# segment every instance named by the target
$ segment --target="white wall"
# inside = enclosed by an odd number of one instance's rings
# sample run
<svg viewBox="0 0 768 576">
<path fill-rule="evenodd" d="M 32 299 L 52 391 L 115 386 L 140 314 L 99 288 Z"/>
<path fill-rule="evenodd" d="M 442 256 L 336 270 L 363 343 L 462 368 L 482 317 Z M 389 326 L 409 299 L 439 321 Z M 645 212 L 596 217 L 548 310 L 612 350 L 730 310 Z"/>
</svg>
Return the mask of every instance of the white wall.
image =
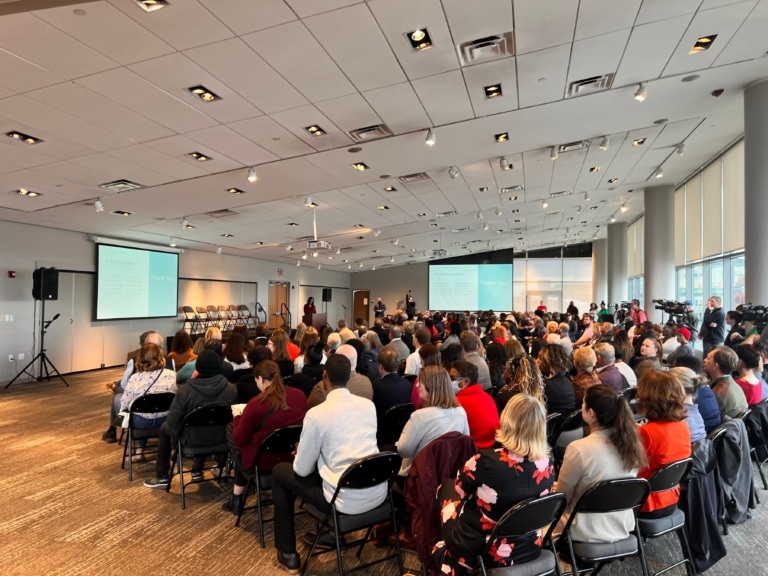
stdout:
<svg viewBox="0 0 768 576">
<path fill-rule="evenodd" d="M 81 272 L 96 272 L 96 248 L 86 234 L 0 221 L 0 245 L 2 249 L 0 260 L 0 334 L 0 382 L 9 381 L 37 352 L 40 306 L 31 296 L 33 270 L 42 266 Z M 91 282 L 86 274 L 60 274 L 60 293 L 66 284 L 66 298 L 46 304 L 46 319 L 58 311 L 63 315 L 51 328 L 46 339 L 49 356 L 60 371 L 92 369 L 121 363 L 127 350 L 135 347 L 140 333 L 151 328 L 169 336 L 181 327 L 181 318 L 132 321 L 92 322 L 83 316 L 66 318 L 64 312 L 71 310 L 89 310 L 92 297 Z M 346 307 L 351 310 L 350 275 L 345 272 L 336 272 L 229 255 L 186 250 L 180 257 L 179 274 L 181 278 L 212 279 L 258 283 L 258 299 L 267 309 L 270 279 L 291 283 L 290 304 L 294 327 L 300 320 L 303 302 L 299 302 L 299 287 L 305 285 L 339 288 L 338 303 L 346 295 Z M 74 344 L 77 362 L 60 354 L 64 341 Z M 7 360 L 9 353 L 15 356 L 25 353 L 25 360 L 12 363 Z M 16 277 L 10 279 L 7 271 L 15 271 Z M 5 316 L 12 317 L 13 321 L 6 321 Z"/>
<path fill-rule="evenodd" d="M 370 290 L 370 323 L 373 317 L 373 306 L 379 296 L 386 305 L 388 314 L 393 314 L 397 307 L 397 301 L 403 301 L 408 290 L 412 291 L 417 310 L 425 310 L 428 305 L 428 263 L 420 263 L 411 265 L 391 267 L 375 271 L 360 271 L 351 275 L 351 284 L 352 290 Z"/>
</svg>

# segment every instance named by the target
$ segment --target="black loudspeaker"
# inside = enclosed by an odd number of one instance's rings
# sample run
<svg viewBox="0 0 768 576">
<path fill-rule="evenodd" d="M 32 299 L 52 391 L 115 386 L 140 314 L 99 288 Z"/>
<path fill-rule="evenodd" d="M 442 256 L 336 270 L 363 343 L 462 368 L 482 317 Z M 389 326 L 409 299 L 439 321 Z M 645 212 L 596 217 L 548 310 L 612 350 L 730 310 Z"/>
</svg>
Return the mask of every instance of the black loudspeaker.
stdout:
<svg viewBox="0 0 768 576">
<path fill-rule="evenodd" d="M 33 271 L 33 284 L 32 295 L 35 300 L 58 300 L 58 270 L 51 268 L 40 268 Z"/>
<path fill-rule="evenodd" d="M 332 289 L 330 288 L 323 288 L 322 297 L 322 301 L 325 302 L 331 302 L 332 300 Z"/>
</svg>

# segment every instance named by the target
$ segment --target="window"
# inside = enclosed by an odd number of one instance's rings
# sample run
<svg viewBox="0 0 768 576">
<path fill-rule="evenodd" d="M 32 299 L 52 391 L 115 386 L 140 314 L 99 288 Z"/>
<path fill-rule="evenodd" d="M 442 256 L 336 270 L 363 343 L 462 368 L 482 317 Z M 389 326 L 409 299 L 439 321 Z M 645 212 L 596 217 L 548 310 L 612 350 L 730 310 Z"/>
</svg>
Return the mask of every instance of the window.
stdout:
<svg viewBox="0 0 768 576">
<path fill-rule="evenodd" d="M 707 299 L 704 295 L 704 288 L 703 265 L 701 264 L 692 267 L 692 304 L 695 310 L 700 316 L 703 315 L 705 303 Z"/>
<path fill-rule="evenodd" d="M 745 303 L 745 290 L 744 267 L 744 256 L 742 255 L 730 259 L 731 269 L 731 274 L 733 289 L 733 306 L 734 308 L 739 305 Z"/>
<path fill-rule="evenodd" d="M 678 268 L 676 271 L 676 284 L 677 286 L 676 299 L 681 302 L 687 300 L 687 272 L 685 268 Z"/>
<path fill-rule="evenodd" d="M 710 263 L 709 267 L 710 273 L 710 295 L 719 295 L 725 304 L 724 292 L 725 288 L 724 283 L 724 265 L 722 260 L 718 260 Z"/>
</svg>

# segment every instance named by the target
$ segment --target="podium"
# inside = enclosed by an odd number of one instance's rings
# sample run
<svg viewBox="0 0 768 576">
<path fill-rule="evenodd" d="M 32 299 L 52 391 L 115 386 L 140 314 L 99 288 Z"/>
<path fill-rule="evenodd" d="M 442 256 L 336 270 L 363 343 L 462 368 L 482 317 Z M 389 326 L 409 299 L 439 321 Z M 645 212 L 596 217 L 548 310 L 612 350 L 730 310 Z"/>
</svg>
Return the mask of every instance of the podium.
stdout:
<svg viewBox="0 0 768 576">
<path fill-rule="evenodd" d="M 327 324 L 327 314 L 323 313 L 316 313 L 314 314 L 305 314 L 302 318 L 302 322 L 306 325 L 315 327 L 318 331 L 318 333 L 322 333 L 323 330 Z"/>
</svg>

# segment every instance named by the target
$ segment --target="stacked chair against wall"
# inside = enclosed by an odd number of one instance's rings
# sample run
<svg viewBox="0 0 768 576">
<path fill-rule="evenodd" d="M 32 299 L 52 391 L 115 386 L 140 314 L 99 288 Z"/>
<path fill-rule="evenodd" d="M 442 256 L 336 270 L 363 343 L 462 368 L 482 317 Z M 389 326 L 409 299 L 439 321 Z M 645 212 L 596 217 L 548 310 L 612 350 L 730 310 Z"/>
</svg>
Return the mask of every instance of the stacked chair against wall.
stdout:
<svg viewBox="0 0 768 576">
<path fill-rule="evenodd" d="M 183 328 L 186 328 L 190 335 L 193 336 L 196 334 L 202 334 L 205 330 L 202 319 L 201 318 L 192 306 L 182 306 L 181 309 L 184 315 Z"/>
</svg>

